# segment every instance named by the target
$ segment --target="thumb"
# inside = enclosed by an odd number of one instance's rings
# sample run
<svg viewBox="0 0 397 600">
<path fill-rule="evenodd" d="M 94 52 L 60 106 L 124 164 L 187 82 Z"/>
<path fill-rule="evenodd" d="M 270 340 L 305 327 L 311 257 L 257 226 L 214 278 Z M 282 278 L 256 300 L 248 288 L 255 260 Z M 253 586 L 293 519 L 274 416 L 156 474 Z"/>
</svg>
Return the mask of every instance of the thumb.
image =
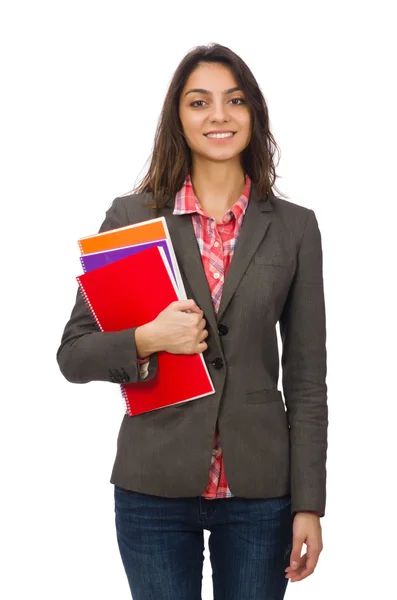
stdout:
<svg viewBox="0 0 397 600">
<path fill-rule="evenodd" d="M 176 307 L 177 310 L 187 312 L 202 313 L 201 309 L 197 306 L 196 302 L 192 299 L 188 299 L 186 300 L 182 300 L 178 301 L 175 303 Z"/>
<path fill-rule="evenodd" d="M 290 565 L 293 570 L 295 570 L 299 567 L 299 563 L 301 555 L 302 546 L 302 542 L 298 540 L 294 541 L 293 546 L 290 557 Z"/>
</svg>

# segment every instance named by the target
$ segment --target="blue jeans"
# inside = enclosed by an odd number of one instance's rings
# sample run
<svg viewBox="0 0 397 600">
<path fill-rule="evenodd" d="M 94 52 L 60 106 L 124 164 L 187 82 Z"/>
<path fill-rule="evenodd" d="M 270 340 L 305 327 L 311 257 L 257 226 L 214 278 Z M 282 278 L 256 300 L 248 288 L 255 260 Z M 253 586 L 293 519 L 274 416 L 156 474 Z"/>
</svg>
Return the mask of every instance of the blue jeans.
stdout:
<svg viewBox="0 0 397 600">
<path fill-rule="evenodd" d="M 167 498 L 134 492 L 115 486 L 115 521 L 118 545 L 132 595 L 133 600 L 201 600 L 202 574 L 204 555 L 204 529 L 209 531 L 209 550 L 212 572 L 214 600 L 283 600 L 288 582 L 284 570 L 289 564 L 292 542 L 292 528 L 291 501 L 290 496 L 268 499 L 247 499 L 236 497 L 208 500 L 201 496 L 185 498 Z"/>
</svg>

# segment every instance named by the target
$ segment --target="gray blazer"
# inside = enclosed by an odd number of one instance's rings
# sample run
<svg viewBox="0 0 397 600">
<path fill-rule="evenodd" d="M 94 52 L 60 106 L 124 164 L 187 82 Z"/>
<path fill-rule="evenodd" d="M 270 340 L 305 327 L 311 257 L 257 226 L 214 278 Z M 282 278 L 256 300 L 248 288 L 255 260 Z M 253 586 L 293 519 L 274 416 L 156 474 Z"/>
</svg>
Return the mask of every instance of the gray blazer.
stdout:
<svg viewBox="0 0 397 600">
<path fill-rule="evenodd" d="M 327 438 L 328 418 L 326 373 L 326 333 L 321 236 L 314 211 L 270 194 L 265 198 L 260 198 L 253 183 L 247 210 L 224 286 L 219 312 L 216 318 L 190 215 L 173 215 L 173 203 L 156 213 L 144 204 L 150 194 L 136 194 L 115 198 L 99 231 L 113 229 L 159 216 L 166 218 L 188 297 L 193 298 L 203 311 L 209 334 L 204 356 L 217 393 L 185 404 L 168 407 L 132 417 L 124 414 L 117 441 L 117 451 L 110 482 L 124 488 L 143 493 L 167 497 L 189 497 L 201 495 L 207 486 L 216 422 L 218 418 L 227 481 L 233 495 L 246 498 L 267 498 L 291 494 L 292 511 L 315 510 L 325 515 Z M 140 381 L 136 360 L 135 328 L 113 332 L 100 332 L 78 288 L 76 302 L 65 328 L 57 354 L 59 367 L 66 380 L 75 383 L 105 381 L 117 383 Z M 282 343 L 282 391 L 278 390 L 279 366 L 276 325 L 279 321 Z M 156 372 L 157 362 L 154 356 L 149 371 L 149 378 Z"/>
</svg>

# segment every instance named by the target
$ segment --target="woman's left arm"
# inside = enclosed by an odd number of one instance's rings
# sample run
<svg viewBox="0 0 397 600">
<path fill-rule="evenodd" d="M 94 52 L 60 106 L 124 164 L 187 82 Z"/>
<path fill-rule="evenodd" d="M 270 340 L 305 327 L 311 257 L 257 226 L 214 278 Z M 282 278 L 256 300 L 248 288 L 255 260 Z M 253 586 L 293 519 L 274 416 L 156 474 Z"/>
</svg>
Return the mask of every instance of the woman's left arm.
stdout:
<svg viewBox="0 0 397 600">
<path fill-rule="evenodd" d="M 325 513 L 326 493 L 326 467 L 328 416 L 326 374 L 326 324 L 322 264 L 322 249 L 321 236 L 314 210 L 307 209 L 308 214 L 299 245 L 296 270 L 280 320 L 280 331 L 282 342 L 282 382 L 290 430 L 291 488 L 292 514 L 307 511 L 317 511 L 322 517 Z"/>
<path fill-rule="evenodd" d="M 292 582 L 304 579 L 313 572 L 323 547 L 320 519 L 325 514 L 326 494 L 326 470 L 328 415 L 326 373 L 326 320 L 322 269 L 323 265 L 321 236 L 314 210 L 309 210 L 298 253 L 297 269 L 280 320 L 280 330 L 283 347 L 282 354 L 282 381 L 290 429 L 291 457 L 291 509 L 294 514 L 293 529 L 293 544 L 289 566 L 286 570 L 286 576 Z M 308 547 L 306 553 L 301 557 L 303 543 Z"/>
</svg>

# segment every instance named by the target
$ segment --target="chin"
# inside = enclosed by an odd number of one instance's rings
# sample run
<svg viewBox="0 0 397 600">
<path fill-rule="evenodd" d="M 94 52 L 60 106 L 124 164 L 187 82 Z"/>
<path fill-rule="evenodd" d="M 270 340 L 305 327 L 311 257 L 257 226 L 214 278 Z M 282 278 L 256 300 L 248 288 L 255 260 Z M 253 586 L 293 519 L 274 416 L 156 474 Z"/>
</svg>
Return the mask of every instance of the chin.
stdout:
<svg viewBox="0 0 397 600">
<path fill-rule="evenodd" d="M 198 155 L 207 160 L 215 162 L 219 162 L 231 160 L 233 159 L 240 154 L 239 152 L 227 153 L 223 152 L 205 153 L 201 152 L 197 152 Z"/>
</svg>

